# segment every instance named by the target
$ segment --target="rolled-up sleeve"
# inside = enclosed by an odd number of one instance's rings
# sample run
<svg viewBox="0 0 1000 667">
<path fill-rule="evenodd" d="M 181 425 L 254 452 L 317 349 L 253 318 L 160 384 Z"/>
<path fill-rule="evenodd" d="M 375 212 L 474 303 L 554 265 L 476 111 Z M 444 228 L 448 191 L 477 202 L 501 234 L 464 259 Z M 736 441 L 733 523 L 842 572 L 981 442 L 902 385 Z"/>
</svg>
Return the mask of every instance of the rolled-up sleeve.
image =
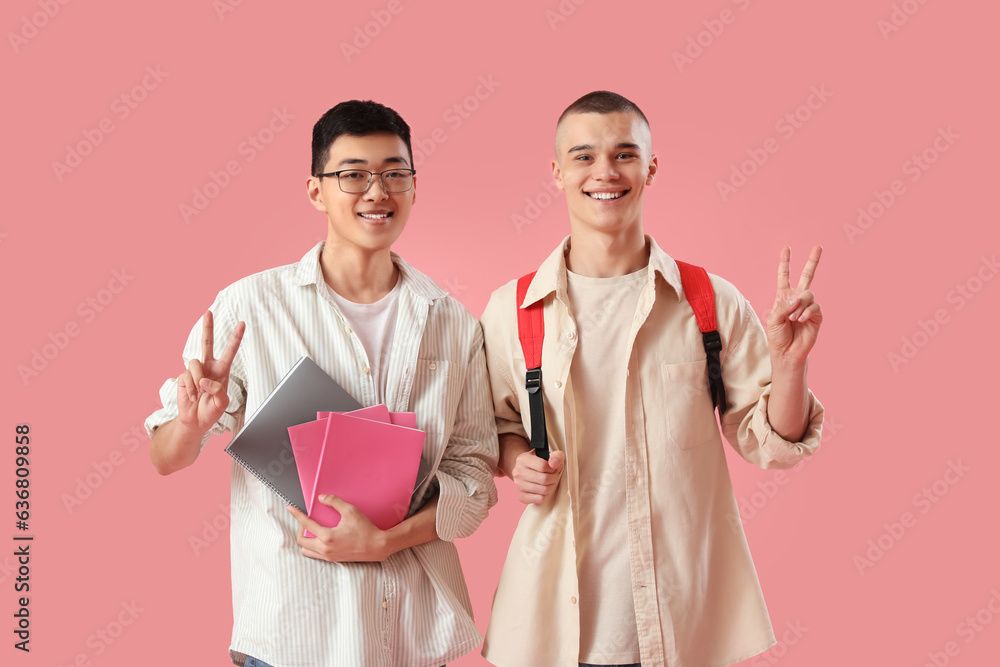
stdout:
<svg viewBox="0 0 1000 667">
<path fill-rule="evenodd" d="M 236 434 L 242 426 L 244 414 L 246 393 L 246 382 L 241 348 L 232 366 L 227 391 L 230 401 L 227 410 L 202 438 L 202 448 L 213 435 L 218 435 L 227 430 Z M 144 424 L 150 439 L 156 429 L 178 416 L 177 389 L 178 382 L 176 376 L 165 380 L 159 391 L 162 407 L 147 417 Z M 214 334 L 214 349 L 220 351 L 224 349 L 237 323 L 236 319 L 227 303 L 225 292 L 220 292 L 210 308 L 213 314 Z M 184 370 L 192 359 L 202 359 L 202 318 L 199 317 L 189 335 L 182 354 Z"/>
<path fill-rule="evenodd" d="M 768 420 L 768 407 L 771 391 L 771 375 L 770 356 L 765 332 L 750 303 L 737 292 L 733 296 L 733 316 L 722 364 L 722 373 L 727 399 L 727 409 L 721 420 L 723 434 L 732 447 L 745 459 L 762 468 L 789 468 L 816 451 L 820 444 L 824 409 L 811 390 L 807 390 L 808 410 L 808 425 L 801 440 L 796 442 L 788 441 L 773 430 Z"/>
<path fill-rule="evenodd" d="M 471 535 L 485 519 L 489 510 L 499 500 L 493 479 L 498 457 L 497 433 L 492 416 L 492 406 L 483 343 L 483 335 L 479 324 L 475 322 L 475 331 L 463 384 L 458 389 L 460 396 L 452 431 L 437 471 L 439 494 L 436 517 L 436 530 L 440 539 L 450 541 Z"/>
</svg>

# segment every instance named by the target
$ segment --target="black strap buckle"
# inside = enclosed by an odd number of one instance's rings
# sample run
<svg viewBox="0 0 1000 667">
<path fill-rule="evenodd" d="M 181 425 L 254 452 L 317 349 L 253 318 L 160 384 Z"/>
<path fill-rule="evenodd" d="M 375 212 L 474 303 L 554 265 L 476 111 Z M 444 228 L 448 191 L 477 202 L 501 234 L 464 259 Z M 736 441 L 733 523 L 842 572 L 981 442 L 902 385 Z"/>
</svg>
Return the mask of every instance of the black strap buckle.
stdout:
<svg viewBox="0 0 1000 667">
<path fill-rule="evenodd" d="M 527 369 L 525 387 L 529 394 L 533 394 L 539 392 L 541 389 L 541 368 Z"/>
<path fill-rule="evenodd" d="M 535 450 L 535 454 L 540 458 L 548 460 L 549 454 L 545 421 L 541 376 L 541 367 L 526 370 L 526 380 L 525 384 L 528 394 L 531 425 L 531 447 Z"/>
<path fill-rule="evenodd" d="M 722 349 L 721 337 L 717 330 L 702 333 L 704 346 L 707 352 L 715 352 L 716 356 Z"/>
<path fill-rule="evenodd" d="M 726 398 L 724 385 L 722 379 L 722 373 L 720 355 L 722 348 L 721 337 L 717 330 L 702 333 L 704 347 L 706 351 L 709 386 L 713 407 L 718 407 L 720 416 L 726 409 Z"/>
</svg>

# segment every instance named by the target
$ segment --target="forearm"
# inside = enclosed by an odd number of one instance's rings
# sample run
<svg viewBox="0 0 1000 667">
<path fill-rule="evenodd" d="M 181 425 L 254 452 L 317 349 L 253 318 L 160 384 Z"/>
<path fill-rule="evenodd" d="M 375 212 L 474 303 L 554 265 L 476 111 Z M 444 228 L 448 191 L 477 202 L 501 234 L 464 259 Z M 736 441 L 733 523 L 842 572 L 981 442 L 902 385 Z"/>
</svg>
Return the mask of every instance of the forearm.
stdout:
<svg viewBox="0 0 1000 667">
<path fill-rule="evenodd" d="M 512 479 L 512 473 L 518 456 L 523 453 L 531 450 L 529 441 L 521 436 L 511 433 L 499 435 L 499 459 L 498 463 L 497 476 L 505 476 Z"/>
<path fill-rule="evenodd" d="M 439 538 L 436 527 L 436 514 L 438 499 L 438 495 L 435 495 L 419 510 L 396 526 L 381 533 L 382 547 L 385 558 L 405 549 L 432 541 Z"/>
<path fill-rule="evenodd" d="M 192 465 L 200 453 L 201 443 L 204 433 L 188 427 L 175 418 L 155 430 L 152 437 L 150 447 L 150 459 L 157 471 L 162 475 L 167 475 Z"/>
<path fill-rule="evenodd" d="M 807 361 L 801 364 L 785 364 L 772 358 L 772 369 L 771 388 L 767 411 L 768 422 L 775 432 L 789 442 L 799 442 L 804 435 L 809 421 L 809 406 L 807 386 Z"/>
</svg>

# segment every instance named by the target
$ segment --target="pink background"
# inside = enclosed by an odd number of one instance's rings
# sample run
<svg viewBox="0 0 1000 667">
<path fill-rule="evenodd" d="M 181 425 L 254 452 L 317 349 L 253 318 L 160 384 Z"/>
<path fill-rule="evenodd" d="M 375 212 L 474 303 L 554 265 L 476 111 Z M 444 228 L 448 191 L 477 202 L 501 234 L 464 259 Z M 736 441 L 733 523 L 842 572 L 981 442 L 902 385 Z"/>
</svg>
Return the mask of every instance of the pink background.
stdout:
<svg viewBox="0 0 1000 667">
<path fill-rule="evenodd" d="M 222 287 L 253 272 L 295 261 L 325 234 L 325 220 L 305 199 L 312 123 L 344 98 L 372 98 L 396 108 L 413 127 L 418 158 L 418 200 L 397 250 L 480 315 L 492 289 L 538 265 L 568 230 L 563 197 L 546 198 L 555 118 L 570 101 L 592 89 L 611 88 L 638 102 L 650 119 L 661 173 L 646 197 L 646 228 L 671 255 L 704 265 L 735 283 L 763 315 L 772 301 L 778 249 L 791 243 L 796 277 L 811 243 L 826 249 L 813 287 L 827 317 L 810 365 L 809 383 L 828 409 L 824 445 L 814 459 L 783 477 L 753 467 L 729 452 L 736 497 L 746 507 L 745 528 L 779 641 L 788 622 L 808 629 L 793 645 L 782 644 L 744 665 L 925 665 L 993 666 L 1000 651 L 999 584 L 996 510 L 998 449 L 988 410 L 996 408 L 996 318 L 1000 281 L 988 263 L 1000 246 L 996 222 L 998 9 L 994 3 L 715 1 L 691 3 L 564 1 L 484 3 L 441 3 L 371 0 L 350 3 L 242 3 L 13 0 L 3 3 L 4 189 L 8 212 L 0 223 L 0 268 L 4 290 L 3 453 L 0 457 L 0 541 L 13 545 L 14 425 L 31 424 L 32 653 L 13 650 L 13 546 L 0 548 L 0 663 L 67 666 L 81 654 L 94 665 L 226 665 L 232 618 L 229 577 L 227 436 L 211 442 L 194 467 L 162 479 L 148 462 L 142 421 L 156 406 L 160 383 L 181 371 L 180 353 L 189 329 Z M 520 511 L 508 482 L 500 481 L 501 501 L 477 534 L 459 543 L 479 626 L 484 629 L 505 549 Z M 771 139 L 778 149 L 724 200 L 716 184 Z M 187 222 L 180 210 L 231 160 L 240 171 Z M 276 108 L 294 116 L 251 160 L 243 142 L 268 126 Z M 853 237 L 848 226 L 899 179 L 891 206 Z M 143 610 L 109 646 L 95 638 L 132 603 Z M 101 141 L 67 174 L 52 167 L 88 135 Z M 65 504 L 91 472 L 111 471 L 79 504 Z M 45 349 L 53 358 L 25 381 L 18 371 Z M 367 28 L 376 35 L 351 54 L 342 49 Z M 888 354 L 904 352 L 904 337 L 915 344 L 907 363 L 893 365 Z M 484 665 L 477 650 L 454 665 Z M 927 152 L 927 170 L 914 170 L 913 156 Z M 690 48 L 694 58 L 678 67 L 674 54 Z M 947 473 L 951 462 L 967 468 L 959 478 Z M 798 112 L 794 133 L 782 119 Z M 196 554 L 190 538 L 207 539 Z"/>
</svg>

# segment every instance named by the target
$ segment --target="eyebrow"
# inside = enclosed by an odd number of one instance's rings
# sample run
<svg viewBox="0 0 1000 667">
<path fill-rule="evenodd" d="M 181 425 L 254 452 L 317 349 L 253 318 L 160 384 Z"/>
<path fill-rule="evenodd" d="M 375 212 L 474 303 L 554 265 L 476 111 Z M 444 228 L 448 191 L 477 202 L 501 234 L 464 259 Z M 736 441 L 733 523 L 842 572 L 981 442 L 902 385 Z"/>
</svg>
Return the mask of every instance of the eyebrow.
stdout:
<svg viewBox="0 0 1000 667">
<path fill-rule="evenodd" d="M 367 160 L 362 158 L 345 158 L 335 165 L 341 167 L 347 165 L 367 165 L 369 164 Z M 400 156 L 394 156 L 384 159 L 383 164 L 402 164 L 407 165 L 408 163 L 406 159 Z"/>
<path fill-rule="evenodd" d="M 616 144 L 615 149 L 629 149 L 640 150 L 641 147 L 638 144 L 629 142 L 623 142 Z M 572 147 L 568 151 L 568 153 L 589 150 L 594 150 L 594 146 L 590 144 L 583 144 Z"/>
</svg>

